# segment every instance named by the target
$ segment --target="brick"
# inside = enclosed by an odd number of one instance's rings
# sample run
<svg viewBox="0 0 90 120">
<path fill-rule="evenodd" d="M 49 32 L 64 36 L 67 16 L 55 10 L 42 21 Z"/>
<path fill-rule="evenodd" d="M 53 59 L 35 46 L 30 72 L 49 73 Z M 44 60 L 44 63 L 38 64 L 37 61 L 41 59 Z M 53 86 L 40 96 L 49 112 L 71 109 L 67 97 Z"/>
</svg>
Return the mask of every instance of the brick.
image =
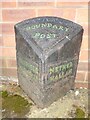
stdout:
<svg viewBox="0 0 90 120">
<path fill-rule="evenodd" d="M 88 29 L 89 31 L 88 27 L 89 29 L 88 23 L 79 23 L 83 28 L 84 30 L 84 34 L 82 35 L 86 36 L 87 35 L 88 37 Z"/>
<path fill-rule="evenodd" d="M 88 35 L 88 47 L 90 50 L 90 35 Z"/>
<path fill-rule="evenodd" d="M 0 35 L 2 35 L 2 24 L 0 22 Z"/>
<path fill-rule="evenodd" d="M 80 87 L 84 88 L 88 88 L 88 83 L 80 83 L 76 82 L 75 85 L 76 88 L 80 88 Z"/>
<path fill-rule="evenodd" d="M 69 2 L 57 2 L 56 5 L 58 7 L 83 7 L 88 6 L 88 2 L 73 2 L 75 1 L 71 2 L 67 1 Z"/>
<path fill-rule="evenodd" d="M 12 57 L 16 58 L 16 49 L 14 48 L 3 48 L 2 53 L 3 53 L 2 56 L 4 57 L 8 57 L 8 58 Z"/>
<path fill-rule="evenodd" d="M 17 67 L 16 63 L 16 59 L 7 59 L 7 62 L 8 68 L 11 67 Z"/>
<path fill-rule="evenodd" d="M 90 51 L 86 50 L 82 50 L 79 58 L 81 62 L 82 61 L 88 61 L 88 51 L 90 54 Z"/>
<path fill-rule="evenodd" d="M 59 17 L 63 15 L 62 13 L 63 13 L 62 9 L 38 9 L 38 16 L 58 16 Z"/>
<path fill-rule="evenodd" d="M 0 8 L 2 8 L 2 2 L 0 2 Z"/>
<path fill-rule="evenodd" d="M 86 62 L 79 62 L 78 67 L 78 71 L 88 71 L 88 67 L 90 66 L 90 63 Z"/>
<path fill-rule="evenodd" d="M 84 36 L 82 42 L 81 49 L 83 50 L 84 49 L 88 49 L 88 36 Z"/>
<path fill-rule="evenodd" d="M 67 9 L 61 8 L 58 8 L 54 9 L 39 9 L 38 12 L 38 16 L 44 16 L 42 15 L 46 16 L 50 16 L 48 15 L 52 16 L 56 16 L 61 17 L 62 16 L 64 18 L 71 20 L 75 20 L 75 11 L 77 10 L 70 8 L 65 8 Z"/>
<path fill-rule="evenodd" d="M 11 47 L 15 47 L 16 43 L 15 45 L 15 36 L 13 35 L 14 36 L 10 35 L 3 35 L 3 46 Z"/>
<path fill-rule="evenodd" d="M 2 2 L 2 7 L 5 8 L 11 8 L 16 7 L 16 2 L 15 1 L 11 2 L 13 1 L 9 2 L 5 1 L 7 2 Z"/>
<path fill-rule="evenodd" d="M 2 36 L 0 36 L 0 46 L 3 46 L 3 43 Z"/>
<path fill-rule="evenodd" d="M 0 57 L 2 57 L 2 48 L 0 46 Z"/>
<path fill-rule="evenodd" d="M 16 64 L 16 59 L 11 58 L 13 59 L 2 58 L 4 59 L 0 59 L 1 67 L 4 68 L 8 68 L 17 67 Z"/>
<path fill-rule="evenodd" d="M 12 21 L 19 22 L 24 20 L 27 19 L 31 18 L 36 16 L 35 11 L 35 9 L 4 9 L 2 12 L 2 17 L 3 21 L 10 21 L 8 22 Z"/>
<path fill-rule="evenodd" d="M 88 25 L 88 34 L 90 40 L 90 22 Z"/>
<path fill-rule="evenodd" d="M 0 68 L 2 68 L 2 59 L 0 59 Z"/>
<path fill-rule="evenodd" d="M 62 17 L 69 20 L 74 21 L 75 21 L 76 11 L 76 9 L 74 8 L 63 8 L 62 12 L 63 10 L 63 16 Z"/>
<path fill-rule="evenodd" d="M 0 76 L 2 76 L 2 68 L 0 68 Z"/>
<path fill-rule="evenodd" d="M 17 69 L 9 68 L 2 68 L 2 75 L 5 76 L 15 76 L 16 78 L 17 74 Z"/>
<path fill-rule="evenodd" d="M 90 70 L 88 73 L 87 71 L 86 77 L 86 81 L 90 82 Z"/>
<path fill-rule="evenodd" d="M 3 36 L 5 34 L 10 35 L 14 35 L 14 25 L 16 24 L 12 23 L 3 23 L 2 26 L 2 30 Z"/>
<path fill-rule="evenodd" d="M 88 24 L 88 42 L 90 39 L 90 24 Z M 90 45 L 90 44 L 89 43 L 89 45 Z"/>
<path fill-rule="evenodd" d="M 18 7 L 50 7 L 55 5 L 55 3 L 53 2 L 18 2 Z"/>
<path fill-rule="evenodd" d="M 88 22 L 88 8 L 81 8 L 79 9 L 78 7 L 77 12 L 76 21 L 81 23 Z"/>
<path fill-rule="evenodd" d="M 84 81 L 85 79 L 85 72 L 77 72 L 76 76 L 76 80 L 79 81 Z"/>
<path fill-rule="evenodd" d="M 2 20 L 2 10 L 0 8 L 0 23 Z"/>
<path fill-rule="evenodd" d="M 0 59 L 1 66 L 2 68 L 7 67 L 7 60 L 5 59 Z"/>
</svg>

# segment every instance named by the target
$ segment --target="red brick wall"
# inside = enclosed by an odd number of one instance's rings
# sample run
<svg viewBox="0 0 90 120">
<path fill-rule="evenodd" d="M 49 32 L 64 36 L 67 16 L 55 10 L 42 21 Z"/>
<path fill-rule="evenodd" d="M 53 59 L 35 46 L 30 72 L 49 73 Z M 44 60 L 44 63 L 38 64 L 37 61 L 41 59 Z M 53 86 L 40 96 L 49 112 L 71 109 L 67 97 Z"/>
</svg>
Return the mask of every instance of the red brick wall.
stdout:
<svg viewBox="0 0 90 120">
<path fill-rule="evenodd" d="M 0 2 L 0 64 L 1 62 L 0 66 L 1 76 L 11 76 L 15 77 L 17 76 L 16 57 L 15 41 L 14 24 L 15 24 L 23 20 L 39 16 L 55 16 L 65 18 L 75 22 L 78 23 L 83 26 L 84 30 L 83 40 L 81 48 L 79 63 L 77 72 L 76 81 L 76 86 L 79 87 L 88 87 L 87 85 L 88 79 L 88 75 L 90 76 L 90 72 L 88 73 L 88 65 L 90 66 L 90 63 L 88 64 L 88 53 L 90 53 L 90 48 L 88 48 L 88 2 L 57 2 L 53 0 L 52 1 L 54 2 L 17 2 L 20 0 L 13 1 L 15 2 Z"/>
</svg>

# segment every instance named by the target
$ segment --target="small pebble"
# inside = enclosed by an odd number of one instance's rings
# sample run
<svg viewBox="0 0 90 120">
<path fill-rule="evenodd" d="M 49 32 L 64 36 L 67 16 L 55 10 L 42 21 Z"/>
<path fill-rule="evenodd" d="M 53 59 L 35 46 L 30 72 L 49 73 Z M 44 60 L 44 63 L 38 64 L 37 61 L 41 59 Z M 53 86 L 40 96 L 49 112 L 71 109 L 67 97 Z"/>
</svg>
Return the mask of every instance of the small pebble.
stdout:
<svg viewBox="0 0 90 120">
<path fill-rule="evenodd" d="M 75 94 L 75 96 L 79 95 L 79 91 L 76 91 Z"/>
<path fill-rule="evenodd" d="M 71 93 L 74 91 L 70 90 L 70 94 Z"/>
<path fill-rule="evenodd" d="M 3 109 L 2 112 L 5 112 L 5 109 Z"/>
</svg>

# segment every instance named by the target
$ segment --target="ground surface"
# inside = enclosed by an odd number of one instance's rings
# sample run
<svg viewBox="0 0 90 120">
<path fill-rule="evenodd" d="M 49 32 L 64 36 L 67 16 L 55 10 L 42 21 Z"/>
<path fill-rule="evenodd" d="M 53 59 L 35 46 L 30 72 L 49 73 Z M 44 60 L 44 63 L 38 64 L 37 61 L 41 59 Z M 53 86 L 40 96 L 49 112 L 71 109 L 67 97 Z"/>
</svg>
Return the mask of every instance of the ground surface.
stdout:
<svg viewBox="0 0 90 120">
<path fill-rule="evenodd" d="M 31 105 L 30 110 L 27 114 L 26 113 L 24 117 L 31 118 L 75 118 L 76 116 L 76 110 L 77 108 L 82 109 L 85 113 L 85 117 L 87 117 L 88 109 L 88 90 L 86 89 L 76 89 L 72 91 L 71 89 L 65 96 L 61 98 L 57 101 L 56 101 L 47 108 L 42 109 L 37 107 L 23 91 L 18 85 L 11 83 L 5 83 L 3 84 L 2 85 L 2 90 L 6 90 L 11 93 L 17 94 L 22 96 L 30 102 L 32 103 L 32 107 Z M 1 103 L 1 98 L 0 101 Z M 2 112 L 3 114 L 3 109 Z M 15 116 L 10 116 L 13 117 Z M 8 117 L 7 115 L 6 117 Z M 18 117 L 17 115 L 16 117 Z"/>
</svg>

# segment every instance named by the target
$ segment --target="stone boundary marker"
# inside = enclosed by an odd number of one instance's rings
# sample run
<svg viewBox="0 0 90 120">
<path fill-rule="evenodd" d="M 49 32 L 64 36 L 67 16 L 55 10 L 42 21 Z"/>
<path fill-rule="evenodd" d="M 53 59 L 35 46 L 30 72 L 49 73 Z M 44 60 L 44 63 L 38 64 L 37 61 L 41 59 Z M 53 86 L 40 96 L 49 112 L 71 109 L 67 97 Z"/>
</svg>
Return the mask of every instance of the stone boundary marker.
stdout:
<svg viewBox="0 0 90 120">
<path fill-rule="evenodd" d="M 17 54 L 16 52 L 17 60 L 18 75 L 19 83 L 22 88 L 37 105 L 41 107 L 46 107 L 56 100 L 60 97 L 65 95 L 70 89 L 74 89 L 74 84 L 79 56 L 80 49 L 82 40 L 83 28 L 79 25 L 68 20 L 56 17 L 51 17 L 48 16 L 44 17 L 39 17 L 31 19 L 25 20 L 15 25 L 16 45 Z"/>
</svg>

